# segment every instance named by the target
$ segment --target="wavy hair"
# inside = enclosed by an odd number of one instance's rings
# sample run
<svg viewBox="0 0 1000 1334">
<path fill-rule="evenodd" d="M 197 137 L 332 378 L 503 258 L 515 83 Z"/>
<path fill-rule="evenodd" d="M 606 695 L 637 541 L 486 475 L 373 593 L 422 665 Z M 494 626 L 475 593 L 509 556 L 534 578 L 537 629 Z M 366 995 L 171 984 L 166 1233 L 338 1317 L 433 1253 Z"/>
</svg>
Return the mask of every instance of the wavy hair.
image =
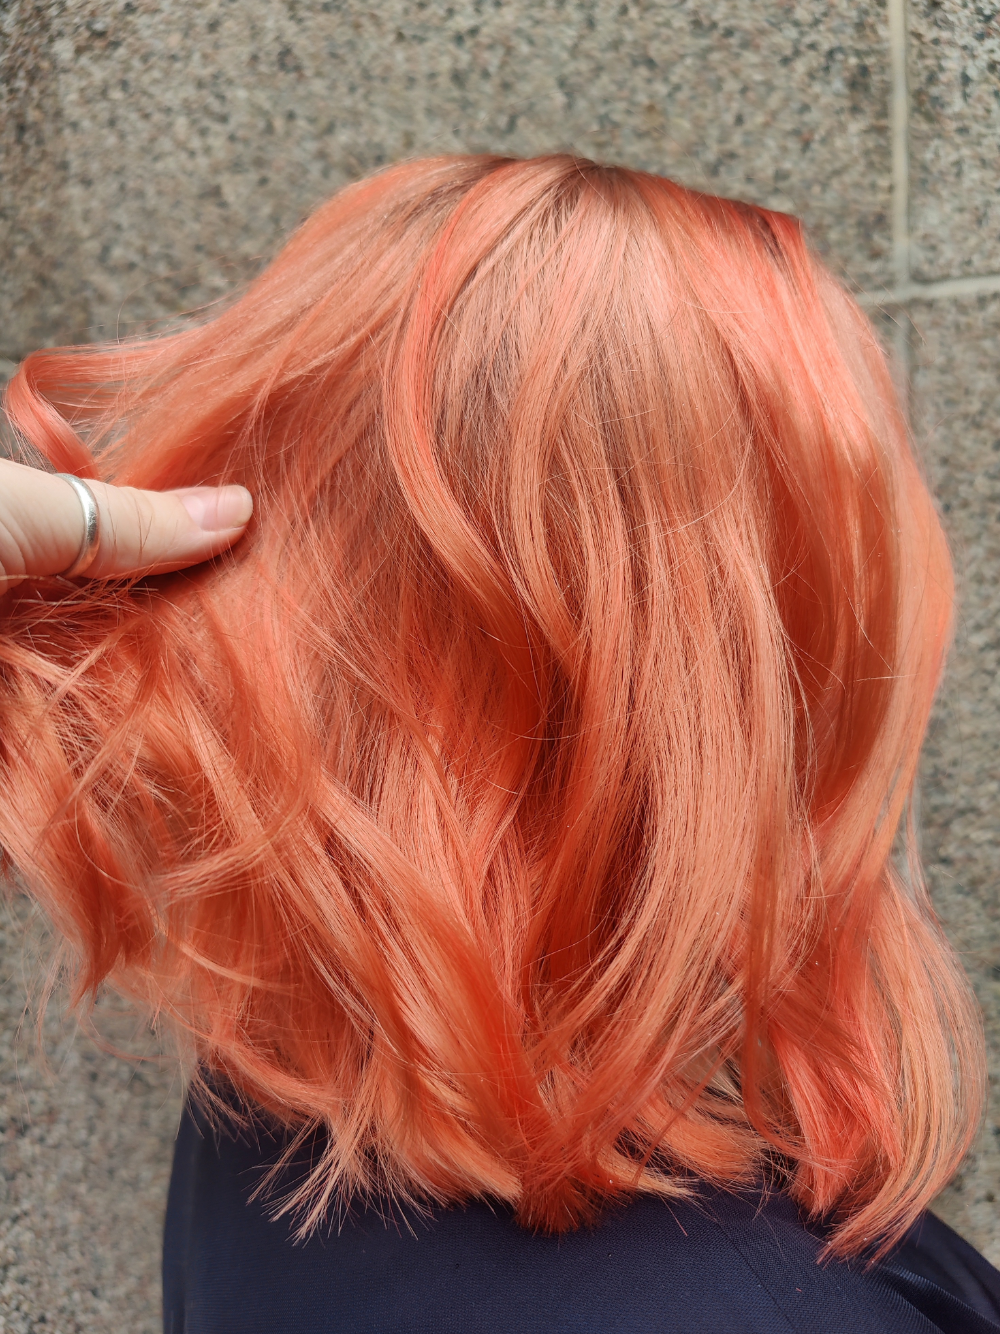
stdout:
<svg viewBox="0 0 1000 1334">
<path fill-rule="evenodd" d="M 7 389 L 6 410 L 19 435 L 60 470 L 146 488 L 240 481 L 257 497 L 252 527 L 234 550 L 195 570 L 12 597 L 0 641 L 0 843 L 73 947 L 78 1002 L 107 980 L 188 1037 L 204 1084 L 219 1075 L 289 1126 L 327 1128 L 323 1155 L 291 1201 L 308 1229 L 356 1191 L 435 1201 L 499 1196 L 532 1228 L 567 1230 L 632 1192 L 680 1193 L 694 1176 L 724 1183 L 777 1179 L 809 1213 L 834 1220 L 833 1250 L 848 1254 L 897 1237 L 952 1175 L 978 1124 L 984 1068 L 978 1010 L 928 903 L 906 809 L 951 624 L 950 558 L 870 323 L 808 250 L 797 220 L 634 171 L 557 156 L 528 161 L 472 156 L 405 163 L 346 189 L 318 210 L 239 298 L 193 327 L 110 346 L 37 351 Z"/>
</svg>

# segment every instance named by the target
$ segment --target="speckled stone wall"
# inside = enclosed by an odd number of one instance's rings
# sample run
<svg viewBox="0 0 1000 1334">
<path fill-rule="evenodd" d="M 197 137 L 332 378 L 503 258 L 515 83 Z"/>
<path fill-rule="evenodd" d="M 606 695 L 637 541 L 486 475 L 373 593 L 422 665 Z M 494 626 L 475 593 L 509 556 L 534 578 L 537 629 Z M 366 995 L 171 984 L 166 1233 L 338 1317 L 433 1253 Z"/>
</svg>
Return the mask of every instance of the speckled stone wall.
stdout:
<svg viewBox="0 0 1000 1334">
<path fill-rule="evenodd" d="M 925 745 L 921 795 L 924 853 L 934 900 L 953 941 L 960 947 L 985 1015 L 990 1054 L 991 1106 L 977 1149 L 939 1204 L 939 1213 L 984 1250 L 995 1263 L 1000 1263 L 1000 884 L 1000 596 L 1000 292 L 912 300 L 908 310 L 913 323 L 912 408 L 953 551 L 959 596 L 955 641 L 945 682 Z"/>
<path fill-rule="evenodd" d="M 1000 21 L 993 6 L 966 0 L 489 0 L 381 0 L 377 5 L 327 0 L 6 0 L 0 8 L 0 367 L 36 346 L 136 330 L 218 297 L 259 268 L 291 227 L 340 184 L 404 155 L 487 150 L 521 155 L 562 148 L 672 174 L 686 183 L 800 213 L 829 262 L 875 311 L 893 347 L 959 566 L 961 609 L 953 660 L 928 741 L 922 795 L 925 847 L 935 900 L 965 959 L 987 1017 L 994 1075 L 1000 1085 L 1000 845 L 1000 717 L 998 599 L 1000 556 Z M 157 1244 L 179 1088 L 166 1066 L 133 1066 L 73 1035 L 55 1012 L 48 1026 L 51 1073 L 16 1031 L 27 988 L 38 985 L 38 929 L 22 901 L 8 911 L 0 953 L 0 1333 L 141 1334 L 158 1328 Z M 996 1094 L 977 1151 L 937 1207 L 958 1229 L 1000 1262 L 1000 1106 Z M 118 1034 L 127 1018 L 109 1001 L 101 1023 Z"/>
</svg>

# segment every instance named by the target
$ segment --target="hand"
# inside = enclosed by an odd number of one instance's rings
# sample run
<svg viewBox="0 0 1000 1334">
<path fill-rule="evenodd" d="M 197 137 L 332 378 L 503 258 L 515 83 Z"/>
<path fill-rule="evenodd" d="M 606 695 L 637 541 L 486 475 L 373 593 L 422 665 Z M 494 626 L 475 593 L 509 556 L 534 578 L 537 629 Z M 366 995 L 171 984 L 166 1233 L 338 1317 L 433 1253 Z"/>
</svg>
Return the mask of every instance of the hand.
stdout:
<svg viewBox="0 0 1000 1334">
<path fill-rule="evenodd" d="M 82 577 L 89 579 L 168 572 L 201 562 L 232 545 L 242 534 L 254 508 L 251 494 L 242 486 L 196 487 L 164 492 L 147 491 L 87 481 L 98 503 L 100 519 L 100 545 L 96 558 Z M 0 595 L 27 578 L 52 576 L 69 568 L 79 552 L 84 534 L 84 512 L 74 488 L 58 476 L 6 460 L 0 460 Z"/>
</svg>

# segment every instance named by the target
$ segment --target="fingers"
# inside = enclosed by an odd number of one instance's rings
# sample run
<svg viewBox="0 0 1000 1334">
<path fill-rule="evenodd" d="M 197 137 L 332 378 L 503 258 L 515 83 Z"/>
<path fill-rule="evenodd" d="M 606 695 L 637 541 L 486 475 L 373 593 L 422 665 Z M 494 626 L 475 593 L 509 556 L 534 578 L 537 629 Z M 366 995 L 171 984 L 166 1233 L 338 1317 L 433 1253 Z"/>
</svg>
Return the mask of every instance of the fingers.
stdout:
<svg viewBox="0 0 1000 1334">
<path fill-rule="evenodd" d="M 241 536 L 252 513 L 253 503 L 249 492 L 241 486 L 187 488 L 170 492 L 155 492 L 91 483 L 101 517 L 101 539 L 97 556 L 85 575 L 90 579 L 125 575 L 163 573 L 198 563 L 230 546 Z M 78 507 L 77 533 L 82 536 L 83 526 L 82 508 Z"/>
<path fill-rule="evenodd" d="M 187 488 L 168 492 L 153 492 L 89 482 L 98 507 L 100 540 L 97 555 L 82 577 L 89 579 L 168 572 L 198 563 L 224 550 L 241 536 L 252 513 L 253 503 L 249 492 L 241 486 Z M 71 566 L 79 553 L 84 533 L 84 511 L 74 488 L 56 475 L 0 459 L 0 592 L 25 578 L 57 575 Z"/>
<path fill-rule="evenodd" d="M 72 488 L 53 475 L 9 460 L 0 460 L 0 568 L 3 574 L 3 585 L 9 587 L 26 577 L 52 574 L 69 566 L 80 548 L 84 524 L 82 508 Z"/>
</svg>

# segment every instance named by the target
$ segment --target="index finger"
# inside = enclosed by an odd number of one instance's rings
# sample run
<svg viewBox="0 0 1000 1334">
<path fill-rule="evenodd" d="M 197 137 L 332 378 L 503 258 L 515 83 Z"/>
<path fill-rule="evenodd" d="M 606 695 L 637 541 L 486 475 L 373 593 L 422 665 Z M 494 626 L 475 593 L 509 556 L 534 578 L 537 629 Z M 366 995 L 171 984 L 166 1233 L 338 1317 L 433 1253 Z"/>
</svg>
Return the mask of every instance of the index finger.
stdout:
<svg viewBox="0 0 1000 1334">
<path fill-rule="evenodd" d="M 124 488 L 98 482 L 86 483 L 0 458 L 0 594 L 27 578 L 42 578 L 72 571 L 80 554 L 86 552 L 87 514 L 93 514 L 92 497 L 97 510 L 97 555 L 80 573 L 86 579 L 171 571 L 205 560 L 233 543 L 244 531 L 254 504 L 243 486 L 194 487 L 162 492 Z"/>
<path fill-rule="evenodd" d="M 229 547 L 243 534 L 254 508 L 251 494 L 243 486 L 197 487 L 161 492 L 91 482 L 90 486 L 98 505 L 100 534 L 98 553 L 84 576 L 91 579 L 127 575 L 164 573 L 199 563 Z M 82 510 L 78 529 L 83 532 Z"/>
</svg>

